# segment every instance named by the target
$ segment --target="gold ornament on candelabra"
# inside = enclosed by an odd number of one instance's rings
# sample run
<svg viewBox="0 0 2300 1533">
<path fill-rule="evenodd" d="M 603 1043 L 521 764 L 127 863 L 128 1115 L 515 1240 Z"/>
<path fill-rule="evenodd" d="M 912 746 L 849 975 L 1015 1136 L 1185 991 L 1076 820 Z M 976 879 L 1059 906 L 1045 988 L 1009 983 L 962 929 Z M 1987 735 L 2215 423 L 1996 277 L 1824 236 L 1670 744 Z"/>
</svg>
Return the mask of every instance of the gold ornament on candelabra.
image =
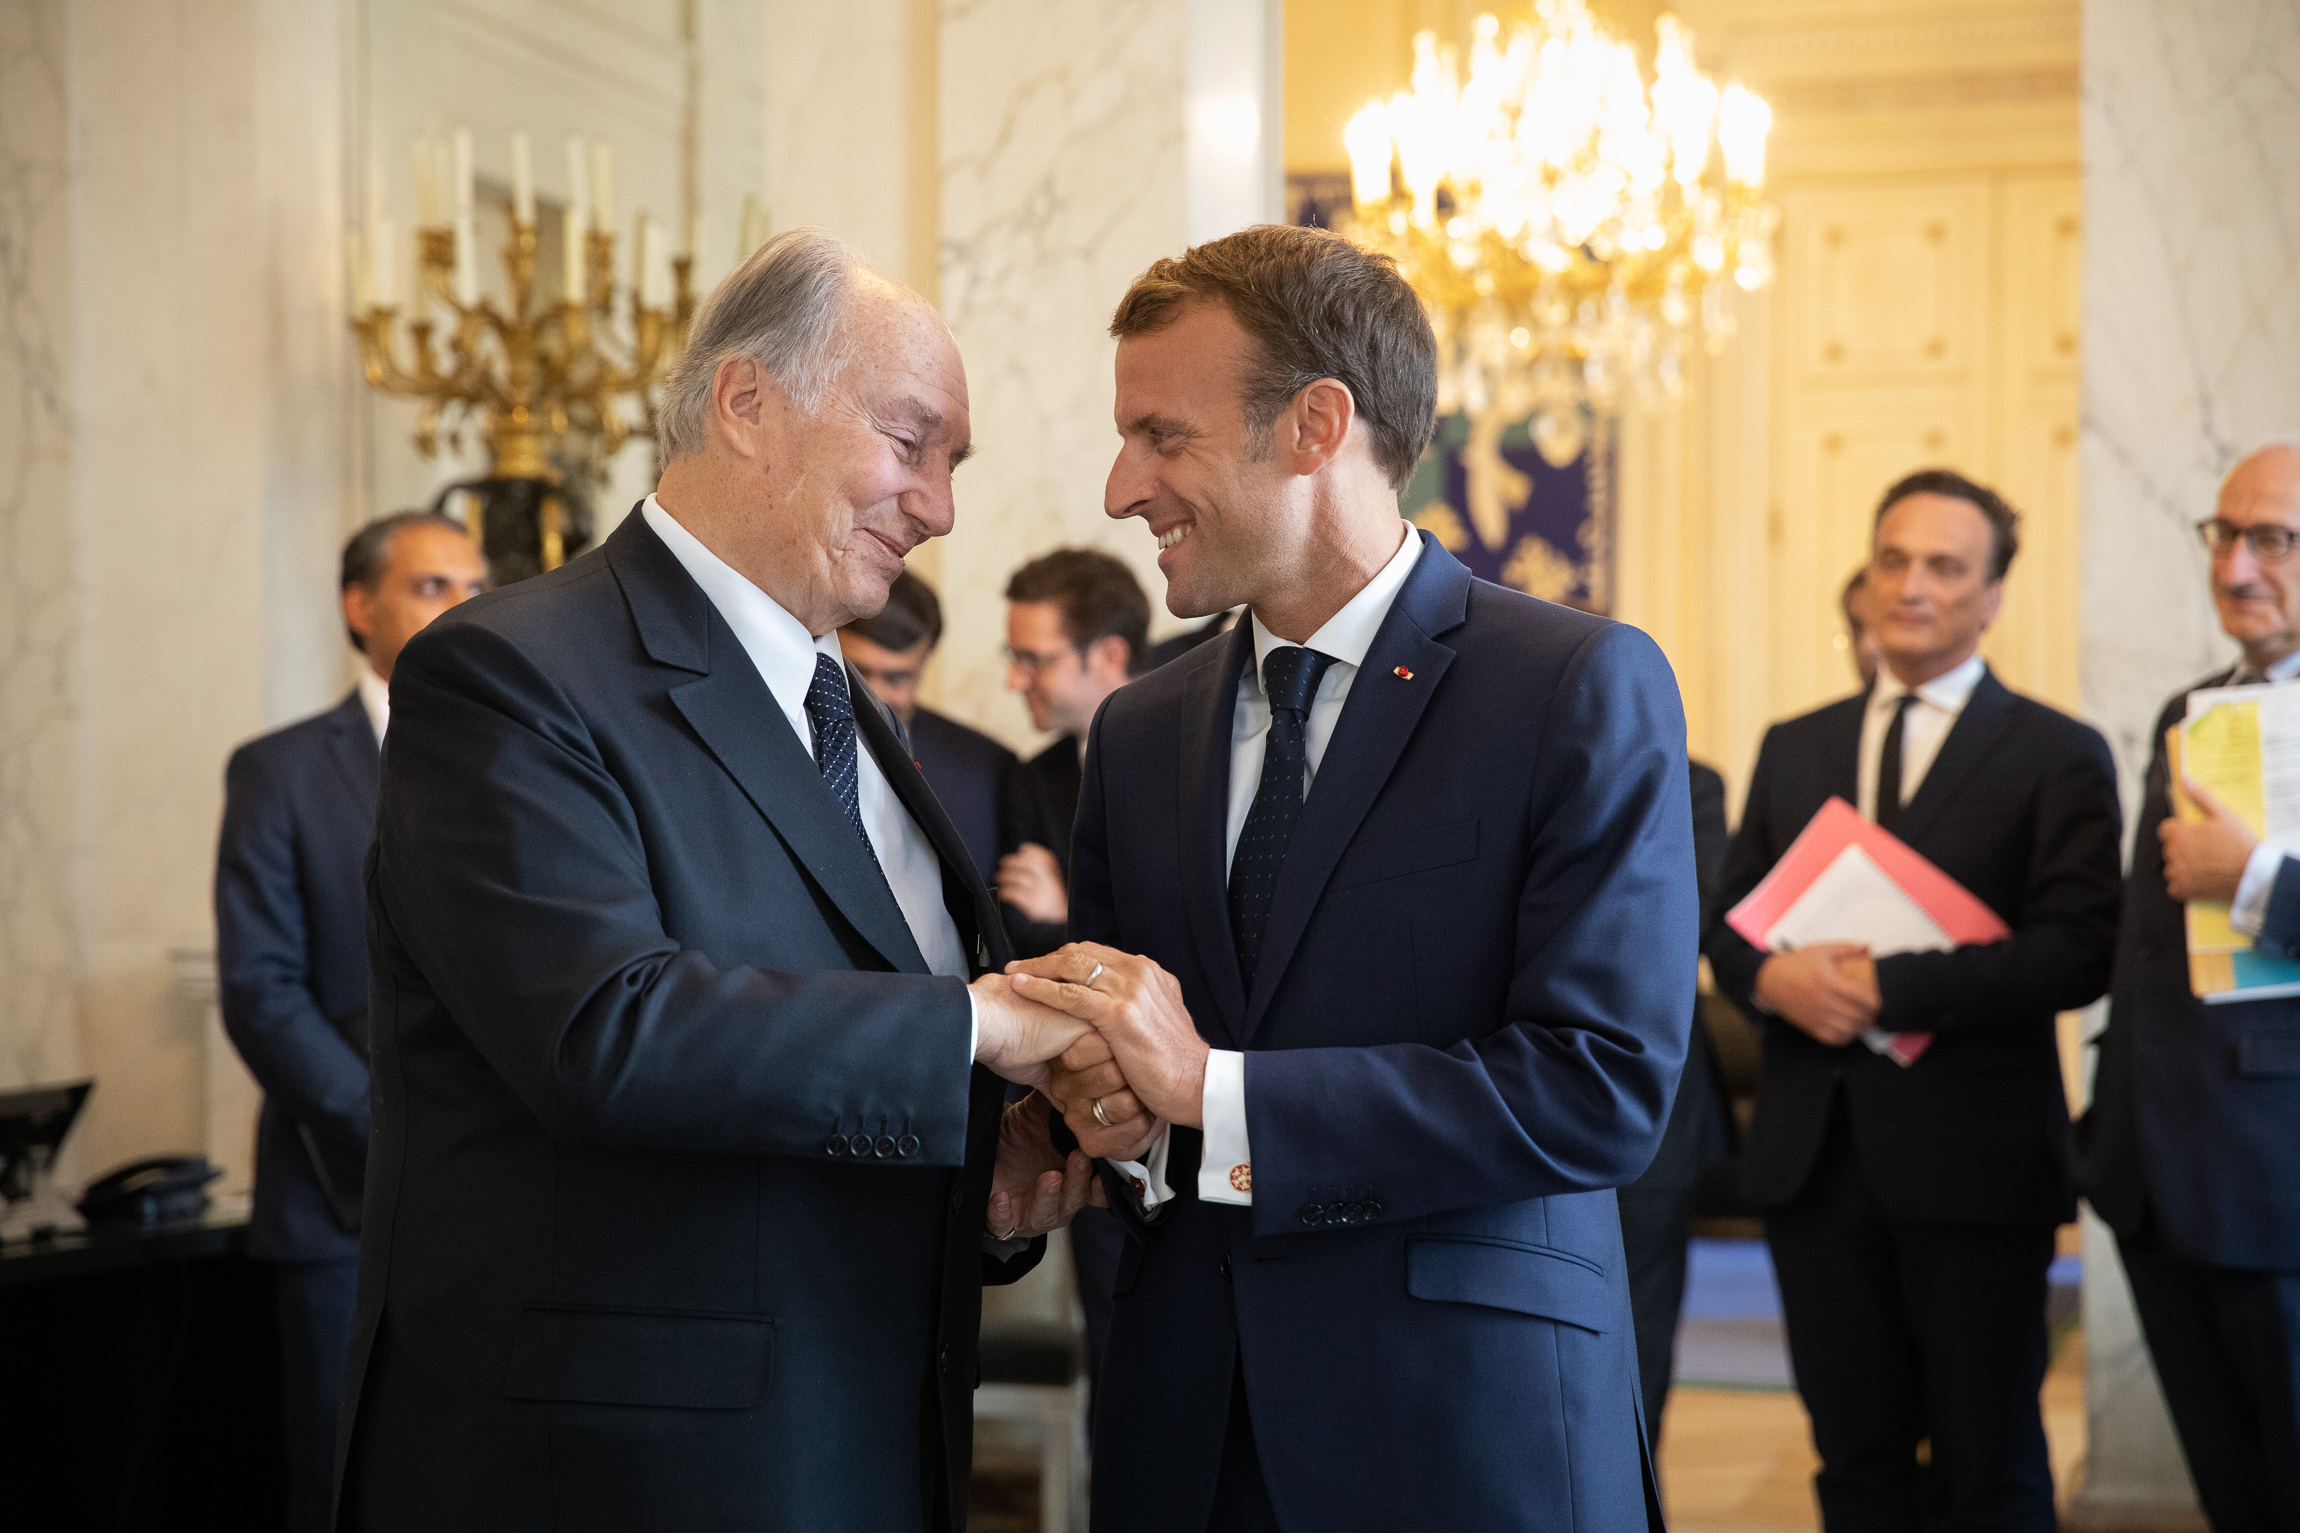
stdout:
<svg viewBox="0 0 2300 1533">
<path fill-rule="evenodd" d="M 516 508 L 520 527 L 498 527 L 493 513 L 471 530 L 505 578 L 553 568 L 589 539 L 580 482 L 604 484 L 607 464 L 635 431 L 653 429 L 652 391 L 683 349 L 694 306 L 690 283 L 693 252 L 672 256 L 654 220 L 638 219 L 632 281 L 618 300 L 609 161 L 596 145 L 587 166 L 579 143 L 568 146 L 572 194 L 562 214 L 562 276 L 556 297 L 538 291 L 538 229 L 525 135 L 513 139 L 514 184 L 504 257 L 508 291 L 500 298 L 479 291 L 469 134 L 459 131 L 454 144 L 451 220 L 440 192 L 445 157 L 429 144 L 417 145 L 418 214 L 414 307 L 402 325 L 391 226 L 372 198 L 362 258 L 355 258 L 355 330 L 366 380 L 384 393 L 420 401 L 413 442 L 428 457 L 462 450 L 467 435 L 488 449 L 487 478 L 443 493 L 467 490 L 468 523 L 490 504 Z"/>
<path fill-rule="evenodd" d="M 1693 66 L 1691 34 L 1672 15 L 1659 18 L 1650 93 L 1633 49 L 1595 20 L 1583 0 L 1540 0 L 1533 20 L 1504 26 L 1493 14 L 1478 17 L 1465 82 L 1456 50 L 1426 31 L 1416 37 L 1411 89 L 1367 106 L 1348 123 L 1356 237 L 1393 255 L 1430 309 L 1440 348 L 1440 407 L 1489 426 L 1531 418 L 1535 446 L 1556 467 L 1572 462 L 1586 445 L 1592 417 L 1612 414 L 1628 392 L 1679 391 L 1687 345 L 1719 351 L 1734 327 L 1725 280 L 1752 291 L 1770 282 L 1776 209 L 1760 198 L 1770 108 L 1736 81 L 1721 90 Z"/>
</svg>

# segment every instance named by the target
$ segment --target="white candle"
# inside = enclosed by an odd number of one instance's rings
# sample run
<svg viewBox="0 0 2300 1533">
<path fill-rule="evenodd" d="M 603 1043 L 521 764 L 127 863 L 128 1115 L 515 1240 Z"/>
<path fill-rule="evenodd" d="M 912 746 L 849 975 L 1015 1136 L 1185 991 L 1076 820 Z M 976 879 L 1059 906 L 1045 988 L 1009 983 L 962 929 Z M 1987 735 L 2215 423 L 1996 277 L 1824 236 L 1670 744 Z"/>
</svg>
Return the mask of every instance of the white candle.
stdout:
<svg viewBox="0 0 2300 1533">
<path fill-rule="evenodd" d="M 438 226 L 441 221 L 438 200 L 438 180 L 435 165 L 435 146 L 428 137 L 418 136 L 413 146 L 414 180 L 419 225 L 426 228 Z"/>
<path fill-rule="evenodd" d="M 606 142 L 596 142 L 591 147 L 591 173 L 589 191 L 593 216 L 593 227 L 600 233 L 613 233 L 615 218 L 612 175 L 611 152 Z"/>
<path fill-rule="evenodd" d="M 640 220 L 640 279 L 642 302 L 649 309 L 666 312 L 671 305 L 672 285 L 667 243 L 661 224 L 643 214 Z"/>
<path fill-rule="evenodd" d="M 474 176 L 472 135 L 468 128 L 457 128 L 453 139 L 454 209 L 458 223 L 471 217 L 474 210 Z"/>
<path fill-rule="evenodd" d="M 457 303 L 466 309 L 478 304 L 478 281 L 476 271 L 476 244 L 473 218 L 468 213 L 458 217 L 454 226 L 455 249 L 454 266 L 454 290 Z"/>
<path fill-rule="evenodd" d="M 368 301 L 381 307 L 396 307 L 399 302 L 395 260 L 396 246 L 395 222 L 387 216 L 379 216 L 369 229 L 368 274 Z"/>
<path fill-rule="evenodd" d="M 354 239 L 346 242 L 345 252 L 352 296 L 354 318 L 364 315 L 372 306 L 366 262 L 363 258 L 364 239 Z"/>
<path fill-rule="evenodd" d="M 534 186 L 529 137 L 523 130 L 512 134 L 513 194 L 514 220 L 523 225 L 531 225 L 535 222 Z"/>
<path fill-rule="evenodd" d="M 738 239 L 737 264 L 746 261 L 766 240 L 766 218 L 755 195 L 746 194 L 742 209 Z"/>
<path fill-rule="evenodd" d="M 569 198 L 562 217 L 563 260 L 563 287 L 568 301 L 579 303 L 586 301 L 586 233 L 589 227 L 589 200 L 584 147 L 580 139 L 570 136 L 566 144 L 569 187 Z"/>
<path fill-rule="evenodd" d="M 365 203 L 365 229 L 370 239 L 382 217 L 383 202 L 382 183 L 382 161 L 380 153 L 371 150 L 368 167 Z"/>
</svg>

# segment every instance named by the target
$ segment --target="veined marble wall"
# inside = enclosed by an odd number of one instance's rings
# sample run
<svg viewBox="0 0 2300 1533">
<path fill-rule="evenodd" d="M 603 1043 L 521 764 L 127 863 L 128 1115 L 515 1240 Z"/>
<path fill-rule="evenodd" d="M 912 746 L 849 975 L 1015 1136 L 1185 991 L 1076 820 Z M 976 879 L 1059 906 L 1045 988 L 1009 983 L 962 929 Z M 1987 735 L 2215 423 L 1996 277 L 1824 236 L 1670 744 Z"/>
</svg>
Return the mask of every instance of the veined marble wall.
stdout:
<svg viewBox="0 0 2300 1533">
<path fill-rule="evenodd" d="M 2086 0 L 2083 47 L 2085 245 L 2082 470 L 2084 520 L 2082 679 L 2086 714 L 2110 733 L 2124 772 L 2127 813 L 2133 810 L 2153 719 L 2170 693 L 2229 660 L 2233 647 L 2219 634 L 2207 588 L 2207 561 L 2190 528 L 2213 510 L 2218 480 L 2233 463 L 2272 436 L 2300 434 L 2300 229 L 2300 9 L 2287 0 Z M 2105 1230 L 2087 1222 L 2085 1310 L 2088 1350 L 2089 1471 L 2081 1502 L 2088 1510 L 2194 1505 Z"/>
<path fill-rule="evenodd" d="M 0 9 L 0 1085 L 71 1077 L 83 1064 L 74 1018 L 78 948 L 71 875 L 74 740 L 77 717 L 73 525 L 70 513 L 71 401 L 68 63 L 65 0 L 30 0 Z"/>
</svg>

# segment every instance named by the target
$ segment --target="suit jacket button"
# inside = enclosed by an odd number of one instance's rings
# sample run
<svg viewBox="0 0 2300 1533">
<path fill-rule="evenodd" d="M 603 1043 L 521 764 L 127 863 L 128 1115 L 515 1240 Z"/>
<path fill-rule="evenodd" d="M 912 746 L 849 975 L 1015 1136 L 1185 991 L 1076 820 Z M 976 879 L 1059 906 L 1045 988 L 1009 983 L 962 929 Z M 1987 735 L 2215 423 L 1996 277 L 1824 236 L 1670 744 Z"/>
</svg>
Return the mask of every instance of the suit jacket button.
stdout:
<svg viewBox="0 0 2300 1533">
<path fill-rule="evenodd" d="M 1320 1225 L 1324 1218 L 1324 1210 L 1321 1205 L 1312 1203 L 1303 1205 L 1299 1211 L 1299 1219 L 1304 1225 L 1315 1226 Z"/>
<path fill-rule="evenodd" d="M 849 1138 L 848 1151 L 852 1156 L 863 1157 L 871 1154 L 872 1141 L 870 1135 L 857 1133 Z"/>
<path fill-rule="evenodd" d="M 1230 1255 L 1226 1254 L 1221 1259 L 1219 1266 L 1220 1273 L 1226 1281 L 1233 1281 L 1232 1260 Z"/>
<path fill-rule="evenodd" d="M 878 1158 L 886 1158 L 894 1154 L 896 1147 L 896 1140 L 891 1136 L 881 1135 L 872 1144 L 872 1154 Z"/>
<path fill-rule="evenodd" d="M 945 1342 L 940 1346 L 938 1354 L 938 1371 L 947 1371 L 951 1362 L 951 1348 L 949 1343 Z"/>
<path fill-rule="evenodd" d="M 848 1143 L 845 1137 L 834 1133 L 828 1137 L 823 1148 L 827 1155 L 835 1157 L 842 1156 L 847 1152 Z"/>
<path fill-rule="evenodd" d="M 917 1135 L 905 1134 L 895 1141 L 895 1152 L 898 1157 L 907 1158 L 917 1154 L 921 1143 Z"/>
</svg>

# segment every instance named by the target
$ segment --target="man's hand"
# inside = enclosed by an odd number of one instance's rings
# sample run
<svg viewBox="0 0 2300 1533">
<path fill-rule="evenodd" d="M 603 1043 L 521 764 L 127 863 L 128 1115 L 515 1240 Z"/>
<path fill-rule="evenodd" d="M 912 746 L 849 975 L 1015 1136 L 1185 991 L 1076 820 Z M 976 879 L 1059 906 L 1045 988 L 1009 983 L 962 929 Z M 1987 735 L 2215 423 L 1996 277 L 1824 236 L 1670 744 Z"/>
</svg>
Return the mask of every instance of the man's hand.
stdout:
<svg viewBox="0 0 2300 1533">
<path fill-rule="evenodd" d="M 1107 1200 L 1087 1154 L 1073 1151 L 1066 1160 L 1055 1152 L 1048 1133 L 1052 1109 L 1045 1098 L 1036 1093 L 1004 1109 L 986 1219 L 986 1231 L 994 1238 L 1036 1237 L 1067 1225 L 1082 1206 L 1107 1206 Z"/>
<path fill-rule="evenodd" d="M 2202 813 L 2203 819 L 2189 824 L 2168 817 L 2158 827 L 2168 894 L 2175 900 L 2233 902 L 2246 865 L 2259 841 L 2241 819 L 2192 779 L 2183 776 L 2182 789 Z"/>
<path fill-rule="evenodd" d="M 1036 924 L 1060 924 L 1067 921 L 1067 890 L 1056 858 L 1049 849 L 1036 843 L 1025 843 L 999 860 L 995 880 L 999 898 Z"/>
<path fill-rule="evenodd" d="M 1071 1045 L 1053 1065 L 1049 1083 L 1041 1089 L 1063 1113 L 1066 1123 L 1084 1151 L 1099 1159 L 1140 1161 L 1166 1127 L 1164 1121 L 1149 1113 L 1127 1085 L 1108 1040 L 1091 1031 Z"/>
<path fill-rule="evenodd" d="M 1151 960 L 1091 943 L 1073 943 L 1048 956 L 1008 965 L 1018 992 L 1089 1024 L 1107 1040 L 1125 1084 L 1146 1111 L 1170 1123 L 1202 1127 L 1202 1103 L 1208 1046 L 1199 1035 L 1182 999 L 1178 981 Z"/>
<path fill-rule="evenodd" d="M 1007 1080 L 1035 1087 L 1047 1080 L 1049 1062 L 1090 1030 L 1084 1022 L 1018 994 L 1013 979 L 1006 975 L 985 975 L 972 982 L 977 1028 L 975 1059 Z"/>
<path fill-rule="evenodd" d="M 1757 998 L 1781 1017 L 1827 1046 L 1850 1044 L 1873 1025 L 1881 1003 L 1873 962 L 1864 946 L 1846 943 L 1822 943 L 1768 957 L 1758 971 L 1754 988 Z"/>
</svg>

